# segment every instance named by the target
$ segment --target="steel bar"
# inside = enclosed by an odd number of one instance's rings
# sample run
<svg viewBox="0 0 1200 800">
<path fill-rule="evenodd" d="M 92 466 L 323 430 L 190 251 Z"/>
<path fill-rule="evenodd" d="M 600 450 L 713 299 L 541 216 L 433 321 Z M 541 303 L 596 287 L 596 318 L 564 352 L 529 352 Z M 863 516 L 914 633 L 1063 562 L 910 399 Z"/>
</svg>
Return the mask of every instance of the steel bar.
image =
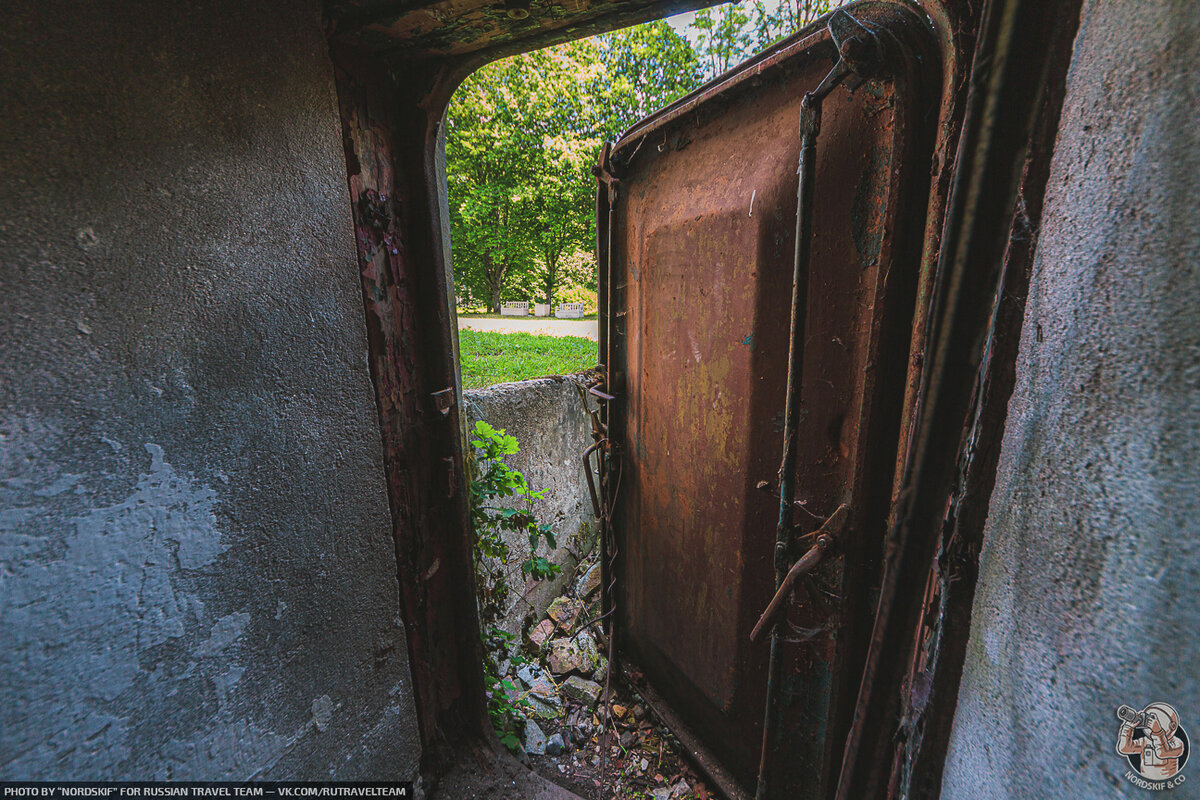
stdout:
<svg viewBox="0 0 1200 800">
<path fill-rule="evenodd" d="M 603 448 L 607 440 L 602 439 L 596 442 L 585 450 L 582 456 L 582 460 L 584 472 L 594 512 L 598 519 L 602 518 L 604 515 L 596 488 L 590 461 L 590 456 L 595 452 Z"/>
<path fill-rule="evenodd" d="M 816 163 L 816 144 L 820 129 L 822 101 L 850 71 L 840 59 L 814 91 L 806 94 L 801 105 L 800 135 L 801 143 L 798 168 L 797 199 L 788 364 L 786 389 L 783 455 L 779 475 L 780 500 L 774 556 L 777 591 L 788 573 L 788 551 L 791 545 L 795 466 L 800 405 L 799 399 L 800 377 L 803 359 L 805 309 L 807 305 L 807 279 L 810 263 Z M 779 705 L 776 701 L 782 663 L 782 645 L 777 635 L 772 635 L 768 668 L 767 692 L 756 794 L 756 800 L 765 800 L 769 787 L 769 756 L 779 720 Z"/>
</svg>

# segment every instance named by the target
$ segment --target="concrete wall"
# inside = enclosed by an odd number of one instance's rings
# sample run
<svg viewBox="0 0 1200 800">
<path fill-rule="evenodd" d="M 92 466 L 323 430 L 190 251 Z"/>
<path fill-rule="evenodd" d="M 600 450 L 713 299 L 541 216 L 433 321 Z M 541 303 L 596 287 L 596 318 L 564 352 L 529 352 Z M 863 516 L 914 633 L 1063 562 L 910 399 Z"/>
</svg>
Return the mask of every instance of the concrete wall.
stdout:
<svg viewBox="0 0 1200 800">
<path fill-rule="evenodd" d="M 548 557 L 563 568 L 558 577 L 538 584 L 526 583 L 519 566 L 529 555 L 528 540 L 514 534 L 507 539 L 513 557 L 506 569 L 508 585 L 512 588 L 512 600 L 503 625 L 507 631 L 517 634 L 526 616 L 533 613 L 539 620 L 552 600 L 561 594 L 580 559 L 591 551 L 596 539 L 597 525 L 581 461 L 582 453 L 593 444 L 589 419 L 576 387 L 579 377 L 537 379 L 464 392 L 464 404 L 469 431 L 480 419 L 518 439 L 521 450 L 507 462 L 524 474 L 532 489 L 546 489 L 546 498 L 536 503 L 535 512 L 539 522 L 552 524 L 560 546 Z"/>
<path fill-rule="evenodd" d="M 366 343 L 336 99 L 318 0 L 164 2 L 119 0 L 85 3 L 24 0 L 6 5 L 0 30 L 0 175 L 0 687 L 0 778 L 409 778 L 419 758 L 373 394 L 365 360 Z"/>
<path fill-rule="evenodd" d="M 969 649 L 943 787 L 944 798 L 1142 797 L 1144 791 L 1122 778 L 1129 766 L 1115 752 L 1118 730 L 1116 707 L 1162 701 L 1175 705 L 1195 743 L 1200 732 L 1200 500 L 1200 288 L 1200 4 L 1157 0 L 1132 5 L 1088 0 L 1084 6 L 1052 170 L 997 484 L 992 498 Z M 1200 770 L 1192 763 L 1185 771 L 1191 778 L 1173 797 L 1199 797 Z"/>
</svg>

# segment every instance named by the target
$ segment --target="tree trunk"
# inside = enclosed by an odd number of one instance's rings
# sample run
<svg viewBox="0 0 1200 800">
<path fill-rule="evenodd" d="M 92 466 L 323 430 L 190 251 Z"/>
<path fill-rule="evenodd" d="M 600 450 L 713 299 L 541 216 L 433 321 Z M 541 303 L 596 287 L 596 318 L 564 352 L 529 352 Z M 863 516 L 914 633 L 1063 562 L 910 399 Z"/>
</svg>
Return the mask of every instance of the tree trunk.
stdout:
<svg viewBox="0 0 1200 800">
<path fill-rule="evenodd" d="M 543 287 L 545 291 L 545 303 L 549 304 L 553 302 L 553 293 L 557 283 L 558 274 L 557 265 L 558 256 L 547 253 L 545 254 L 546 272 L 543 283 Z"/>
<path fill-rule="evenodd" d="M 497 273 L 494 277 L 489 276 L 489 308 L 492 313 L 496 314 L 500 313 L 500 309 L 502 298 L 503 271 Z"/>
<path fill-rule="evenodd" d="M 487 280 L 488 298 L 488 311 L 497 315 L 500 311 L 501 297 L 504 274 L 506 270 L 502 264 L 497 264 L 490 254 L 483 254 L 483 272 Z"/>
</svg>

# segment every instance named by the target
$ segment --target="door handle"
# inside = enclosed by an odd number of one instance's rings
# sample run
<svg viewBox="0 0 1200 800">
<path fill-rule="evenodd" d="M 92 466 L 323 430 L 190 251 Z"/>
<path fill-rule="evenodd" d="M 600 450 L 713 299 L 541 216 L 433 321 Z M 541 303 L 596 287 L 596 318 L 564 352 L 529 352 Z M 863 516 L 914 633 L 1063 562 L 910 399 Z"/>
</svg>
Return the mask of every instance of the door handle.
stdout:
<svg viewBox="0 0 1200 800">
<path fill-rule="evenodd" d="M 790 569 L 784 578 L 772 599 L 754 627 L 750 635 L 750 639 L 753 643 L 773 627 L 784 607 L 785 601 L 796 581 L 820 563 L 831 548 L 837 535 L 844 529 L 849 513 L 848 505 L 842 503 L 815 533 L 816 542 Z"/>
</svg>

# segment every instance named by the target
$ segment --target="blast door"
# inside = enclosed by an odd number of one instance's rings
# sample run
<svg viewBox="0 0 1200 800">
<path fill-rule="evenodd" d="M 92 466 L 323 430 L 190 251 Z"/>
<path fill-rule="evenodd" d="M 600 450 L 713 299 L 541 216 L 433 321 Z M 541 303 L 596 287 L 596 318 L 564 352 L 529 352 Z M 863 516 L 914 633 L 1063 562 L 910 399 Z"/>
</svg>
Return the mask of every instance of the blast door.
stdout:
<svg viewBox="0 0 1200 800">
<path fill-rule="evenodd" d="M 833 790 L 875 614 L 883 543 L 906 426 L 905 402 L 918 293 L 940 87 L 936 49 L 926 19 L 899 3 L 861 3 L 788 39 L 629 130 L 599 165 L 602 388 L 608 452 L 602 476 L 613 570 L 610 596 L 619 661 L 634 682 L 735 794 L 752 797 L 764 765 L 771 797 L 827 797 Z M 819 564 L 797 579 L 774 635 L 779 668 L 772 677 L 770 635 L 751 643 L 750 633 L 776 592 L 777 574 L 812 550 L 816 532 L 844 505 Z M 813 201 L 807 227 L 796 224 L 801 101 L 820 87 L 825 93 L 809 180 Z M 793 353 L 795 458 L 788 481 L 780 481 L 790 349 Z M 801 273 L 796 346 L 791 347 L 790 321 L 798 228 L 812 249 Z M 790 531 L 777 549 L 780 491 L 791 489 Z M 762 755 L 769 683 L 777 723 Z"/>
</svg>

